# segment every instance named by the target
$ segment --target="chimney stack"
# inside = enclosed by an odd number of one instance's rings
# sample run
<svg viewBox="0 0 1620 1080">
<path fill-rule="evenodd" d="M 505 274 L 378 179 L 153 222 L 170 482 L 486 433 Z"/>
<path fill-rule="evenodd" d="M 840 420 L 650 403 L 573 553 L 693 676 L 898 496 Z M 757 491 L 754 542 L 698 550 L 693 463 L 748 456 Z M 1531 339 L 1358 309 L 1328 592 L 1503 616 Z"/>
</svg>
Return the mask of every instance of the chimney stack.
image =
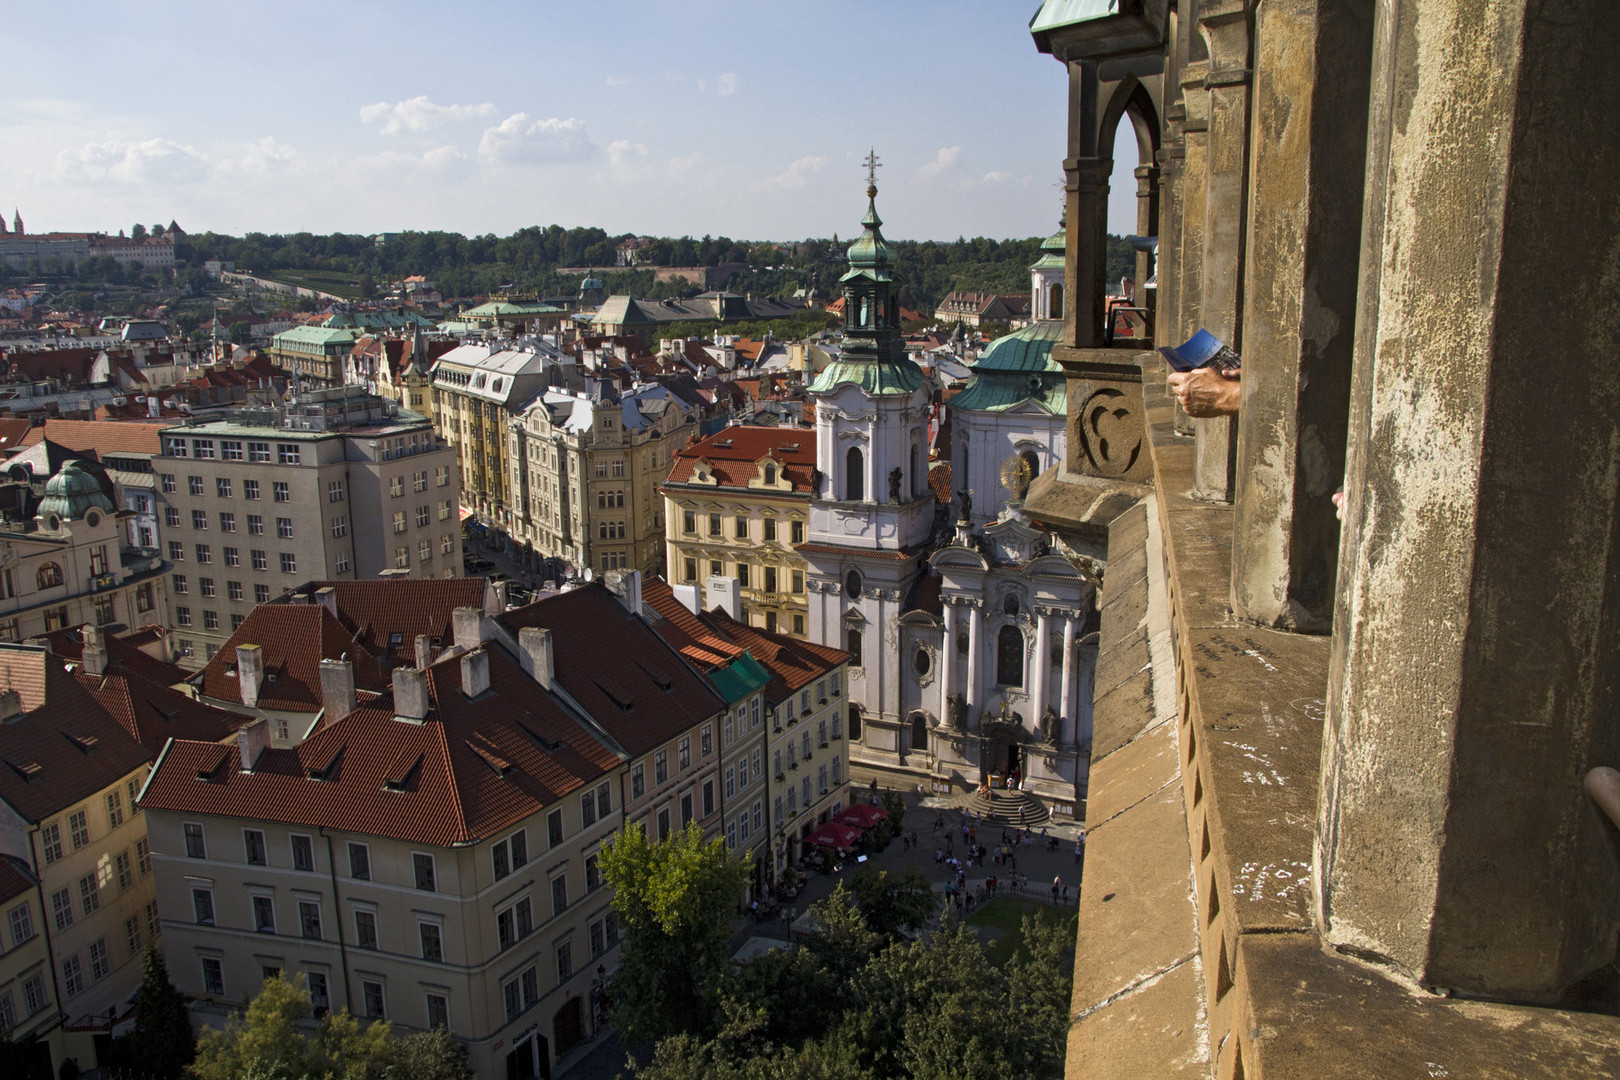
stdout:
<svg viewBox="0 0 1620 1080">
<path fill-rule="evenodd" d="M 83 642 L 82 669 L 85 673 L 98 676 L 105 674 L 108 660 L 108 655 L 105 645 L 103 632 L 100 628 L 86 624 L 82 629 Z"/>
<path fill-rule="evenodd" d="M 409 667 L 396 667 L 392 673 L 392 679 L 396 719 L 420 724 L 426 719 L 429 709 L 428 695 L 424 671 Z"/>
<path fill-rule="evenodd" d="M 241 703 L 250 708 L 256 707 L 264 675 L 263 666 L 262 647 L 256 644 L 238 645 L 236 650 L 237 666 Z"/>
<path fill-rule="evenodd" d="M 642 590 L 641 573 L 639 569 L 612 571 L 605 576 L 605 583 L 610 592 L 617 597 L 622 606 L 633 615 L 640 615 L 642 611 Z"/>
<path fill-rule="evenodd" d="M 259 717 L 237 731 L 237 746 L 239 754 L 241 772 L 252 773 L 260 756 L 269 745 L 269 727 L 267 721 Z"/>
<path fill-rule="evenodd" d="M 466 652 L 480 647 L 484 640 L 484 614 L 479 608 L 459 607 L 453 610 L 453 625 L 454 645 Z"/>
<path fill-rule="evenodd" d="M 490 665 L 489 654 L 484 648 L 480 647 L 462 655 L 460 660 L 462 692 L 469 699 L 475 699 L 490 689 Z"/>
<path fill-rule="evenodd" d="M 519 630 L 520 660 L 524 669 L 544 689 L 551 692 L 555 687 L 555 660 L 552 633 L 549 629 L 526 627 Z"/>
<path fill-rule="evenodd" d="M 334 618 L 338 615 L 335 590 L 328 585 L 317 590 L 314 594 L 315 601 L 321 604 Z"/>
<path fill-rule="evenodd" d="M 432 664 L 432 649 L 430 636 L 425 634 L 415 636 L 415 666 L 421 670 L 425 670 Z"/>
<path fill-rule="evenodd" d="M 729 578 L 717 575 L 708 579 L 708 598 L 711 606 L 726 613 L 729 617 L 740 622 L 745 621 L 742 612 L 739 580 L 734 577 Z"/>
<path fill-rule="evenodd" d="M 701 605 L 699 586 L 693 582 L 689 584 L 678 584 L 670 586 L 676 600 L 694 614 L 699 614 Z"/>
<path fill-rule="evenodd" d="M 318 665 L 325 719 L 331 721 L 353 712 L 357 705 L 353 663 L 346 659 L 340 660 L 323 659 Z"/>
</svg>

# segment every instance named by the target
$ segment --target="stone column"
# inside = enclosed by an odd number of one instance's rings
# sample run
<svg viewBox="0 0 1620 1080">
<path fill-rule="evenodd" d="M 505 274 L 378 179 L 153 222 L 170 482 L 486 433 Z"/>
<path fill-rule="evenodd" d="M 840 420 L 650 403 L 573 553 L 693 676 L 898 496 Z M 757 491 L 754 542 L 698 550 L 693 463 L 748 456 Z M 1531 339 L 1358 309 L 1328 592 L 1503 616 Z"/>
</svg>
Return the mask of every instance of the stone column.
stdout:
<svg viewBox="0 0 1620 1080">
<path fill-rule="evenodd" d="M 1036 607 L 1037 620 L 1033 678 L 1031 685 L 1031 700 L 1032 722 L 1037 730 L 1047 707 L 1051 673 L 1050 650 L 1050 624 L 1051 610 L 1045 607 Z"/>
<path fill-rule="evenodd" d="M 1203 87 L 1208 61 L 1199 61 L 1187 64 L 1182 73 L 1181 169 L 1175 221 L 1178 229 L 1168 254 L 1174 291 L 1177 297 L 1173 323 L 1166 323 L 1165 344 L 1175 345 L 1187 340 L 1201 325 L 1202 272 L 1207 150 L 1208 146 L 1208 96 Z M 1196 423 L 1176 406 L 1176 430 L 1183 435 L 1195 435 Z"/>
<path fill-rule="evenodd" d="M 1199 28 L 1208 47 L 1207 94 L 1207 149 L 1199 324 L 1242 353 L 1242 281 L 1245 252 L 1246 185 L 1248 156 L 1249 62 L 1248 13 L 1243 0 L 1204 0 L 1199 9 Z M 1237 424 L 1233 416 L 1200 419 L 1195 423 L 1196 449 L 1194 495 L 1212 501 L 1231 501 L 1234 485 Z"/>
<path fill-rule="evenodd" d="M 1098 75 L 1095 61 L 1069 61 L 1070 82 L 1068 136 L 1068 153 L 1064 161 L 1066 204 L 1066 275 L 1069 301 L 1065 309 L 1063 343 L 1078 348 L 1101 347 L 1105 313 L 1106 275 L 1106 210 L 1112 159 L 1098 157 L 1097 133 Z"/>
<path fill-rule="evenodd" d="M 1137 166 L 1134 174 L 1138 183 L 1137 234 L 1143 236 L 1158 235 L 1159 167 L 1154 164 Z M 1146 283 L 1156 271 L 1156 258 L 1153 252 L 1137 252 L 1135 259 L 1134 277 L 1136 282 L 1134 306 L 1148 309 L 1149 314 L 1145 322 L 1144 333 L 1156 339 L 1155 315 L 1157 304 L 1157 289 L 1149 290 Z"/>
<path fill-rule="evenodd" d="M 1243 327 L 1243 420 L 1238 441 L 1232 595 L 1239 617 L 1279 628 L 1318 633 L 1330 628 L 1339 530 L 1331 497 L 1342 479 L 1357 286 L 1355 266 L 1347 254 L 1359 245 L 1373 4 L 1293 0 L 1262 5 L 1256 20 L 1254 133 Z"/>
<path fill-rule="evenodd" d="M 1365 956 L 1384 958 L 1423 985 L 1491 998 L 1552 1003 L 1582 977 L 1611 963 L 1620 926 L 1620 881 L 1611 828 L 1580 790 L 1588 768 L 1620 762 L 1620 627 L 1612 600 L 1620 589 L 1620 368 L 1609 362 L 1620 321 L 1613 269 L 1620 246 L 1620 115 L 1598 88 L 1610 84 L 1620 28 L 1609 0 L 1565 0 L 1555 17 L 1533 0 L 1396 2 L 1379 5 L 1374 34 L 1362 256 L 1351 401 L 1347 491 L 1319 802 L 1316 885 L 1326 940 Z M 1558 295 L 1557 358 L 1549 362 L 1546 316 L 1549 292 Z"/>
<path fill-rule="evenodd" d="M 966 693 L 966 703 L 969 709 L 970 718 L 966 726 L 973 727 L 972 711 L 981 705 L 981 670 L 983 646 L 983 600 L 978 598 L 970 598 L 965 601 L 969 606 L 970 619 Z"/>
<path fill-rule="evenodd" d="M 954 671 L 957 655 L 957 633 L 954 597 L 942 597 L 942 615 L 945 626 L 943 652 L 940 667 L 940 703 L 938 716 L 941 723 L 950 724 L 950 702 L 954 689 Z"/>
<path fill-rule="evenodd" d="M 1062 743 L 1064 732 L 1073 733 L 1075 701 L 1075 677 L 1074 664 L 1076 625 L 1076 618 L 1071 614 L 1065 616 L 1063 630 L 1062 686 L 1060 699 L 1061 707 L 1061 718 L 1058 731 L 1054 741 Z"/>
</svg>

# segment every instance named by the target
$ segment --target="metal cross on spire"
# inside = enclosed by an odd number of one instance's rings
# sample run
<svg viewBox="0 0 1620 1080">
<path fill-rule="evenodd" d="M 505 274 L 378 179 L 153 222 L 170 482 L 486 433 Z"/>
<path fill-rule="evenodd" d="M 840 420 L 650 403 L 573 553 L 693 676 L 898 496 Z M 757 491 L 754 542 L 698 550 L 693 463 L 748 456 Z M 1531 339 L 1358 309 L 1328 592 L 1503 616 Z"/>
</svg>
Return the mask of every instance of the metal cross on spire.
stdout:
<svg viewBox="0 0 1620 1080">
<path fill-rule="evenodd" d="M 868 174 L 868 186 L 875 189 L 876 170 L 882 166 L 875 152 L 875 148 L 872 148 L 864 161 Z"/>
</svg>

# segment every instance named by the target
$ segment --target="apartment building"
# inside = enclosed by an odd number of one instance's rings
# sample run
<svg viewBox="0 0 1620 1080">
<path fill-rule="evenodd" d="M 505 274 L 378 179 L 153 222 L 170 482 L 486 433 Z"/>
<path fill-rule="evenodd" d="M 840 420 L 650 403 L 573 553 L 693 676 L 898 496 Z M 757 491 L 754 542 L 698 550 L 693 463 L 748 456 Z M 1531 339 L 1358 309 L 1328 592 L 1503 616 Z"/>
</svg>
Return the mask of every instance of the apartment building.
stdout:
<svg viewBox="0 0 1620 1080">
<path fill-rule="evenodd" d="M 12 1043 L 14 1054 L 24 1055 L 24 1068 L 32 1074 L 53 1075 L 52 1059 L 60 1059 L 63 1037 L 50 966 L 50 954 L 43 935 L 45 915 L 38 898 L 39 879 L 28 869 L 27 861 L 7 854 L 0 857 L 0 939 L 5 942 L 0 951 L 0 1034 Z"/>
<path fill-rule="evenodd" d="M 169 618 L 167 582 L 168 565 L 155 551 L 127 547 L 122 516 L 111 499 L 112 485 L 99 465 L 69 457 L 63 448 L 42 444 L 29 450 L 29 461 L 8 463 L 8 482 L 0 484 L 0 540 L 6 544 L 9 557 L 0 569 L 0 641 L 16 642 L 43 633 L 87 623 L 114 630 L 165 624 Z M 31 470 L 35 466 L 58 465 L 48 478 Z"/>
<path fill-rule="evenodd" d="M 460 479 L 453 449 L 435 436 L 428 420 L 360 388 L 344 387 L 296 395 L 280 410 L 242 410 L 227 418 L 203 420 L 164 430 L 162 455 L 155 461 L 167 558 L 173 566 L 173 624 L 184 663 L 195 668 L 212 659 L 255 606 L 312 577 L 352 581 L 379 576 L 452 577 L 461 574 L 458 509 Z"/>
<path fill-rule="evenodd" d="M 632 577 L 617 597 L 601 582 L 546 597 L 495 617 L 496 630 L 508 641 L 517 641 L 525 631 L 546 630 L 554 639 L 555 664 L 540 683 L 548 689 L 556 688 L 584 709 L 627 762 L 625 787 L 620 797 L 627 824 L 643 827 L 653 839 L 662 839 L 694 820 L 710 838 L 721 833 L 723 823 L 717 738 L 729 706 L 647 623 L 637 578 Z"/>
<path fill-rule="evenodd" d="M 170 975 L 205 1023 L 222 1024 L 271 974 L 285 973 L 307 987 L 318 1010 L 343 1008 L 411 1031 L 445 1027 L 465 1043 L 477 1076 L 553 1076 L 571 1064 L 564 1056 L 594 1030 L 600 969 L 615 966 L 618 931 L 595 855 L 623 820 L 623 761 L 561 696 L 540 691 L 535 678 L 556 667 L 547 635 L 528 631 L 521 658 L 480 637 L 491 625 L 475 611 L 464 636 L 419 667 L 409 663 L 393 668 L 390 691 L 350 711 L 293 748 L 273 747 L 262 722 L 243 730 L 235 746 L 175 741 L 145 791 Z M 348 661 L 323 661 L 325 679 L 354 689 Z"/>
<path fill-rule="evenodd" d="M 255 607 L 214 657 L 192 679 L 200 700 L 267 720 L 269 744 L 280 749 L 298 744 L 324 716 L 338 717 L 353 707 L 345 687 L 329 685 L 322 675 L 322 662 L 347 658 L 355 691 L 387 693 L 395 666 L 418 664 L 453 641 L 455 613 L 459 608 L 492 615 L 504 608 L 504 589 L 475 576 L 444 579 L 381 578 L 362 581 L 310 581 Z"/>
<path fill-rule="evenodd" d="M 526 407 L 510 426 L 510 466 L 513 495 L 513 537 L 532 566 L 554 558 L 579 569 L 656 571 L 662 566 L 665 510 L 658 490 L 677 448 L 698 429 L 701 413 L 697 398 L 688 400 L 662 384 L 638 384 L 622 392 L 608 382 L 593 380 L 586 392 L 547 391 Z"/>
<path fill-rule="evenodd" d="M 345 362 L 355 344 L 363 335 L 363 331 L 355 327 L 340 327 L 317 325 L 301 325 L 274 335 L 269 351 L 270 360 L 277 367 L 297 377 L 306 384 L 329 387 L 342 385 Z"/>
<path fill-rule="evenodd" d="M 644 602 L 657 631 L 734 703 L 722 734 L 727 846 L 754 859 L 753 890 L 768 888 L 801 856 L 801 839 L 843 810 L 848 803 L 849 751 L 844 720 L 847 653 L 749 625 L 728 613 L 736 606 L 735 582 L 711 581 L 710 593 L 721 601 L 709 611 L 699 607 L 696 587 L 653 579 L 643 585 Z"/>
<path fill-rule="evenodd" d="M 479 343 L 462 345 L 442 355 L 432 367 L 432 417 L 434 426 L 456 455 L 466 507 L 485 525 L 504 535 L 514 527 L 513 493 L 507 453 L 507 430 L 510 421 L 539 394 L 551 386 L 563 387 L 571 378 L 572 358 L 547 339 L 531 339 L 518 343 Z"/>
<path fill-rule="evenodd" d="M 674 583 L 699 585 L 714 575 L 738 580 L 747 621 L 767 631 L 804 636 L 808 612 L 804 560 L 793 548 L 804 541 L 810 503 L 816 483 L 815 439 L 813 430 L 736 424 L 675 451 L 661 490 L 665 501 L 667 576 Z"/>
</svg>

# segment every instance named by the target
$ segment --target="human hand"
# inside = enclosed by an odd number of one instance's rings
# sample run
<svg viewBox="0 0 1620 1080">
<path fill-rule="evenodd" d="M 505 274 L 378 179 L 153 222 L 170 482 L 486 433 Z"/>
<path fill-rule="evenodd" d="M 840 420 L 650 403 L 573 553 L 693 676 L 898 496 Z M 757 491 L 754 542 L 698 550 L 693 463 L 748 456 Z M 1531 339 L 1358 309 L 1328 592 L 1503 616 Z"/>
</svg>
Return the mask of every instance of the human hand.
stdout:
<svg viewBox="0 0 1620 1080">
<path fill-rule="evenodd" d="M 1201 368 L 1188 372 L 1171 372 L 1167 378 L 1168 388 L 1177 398 L 1186 414 L 1197 419 L 1238 414 L 1241 402 L 1241 369 L 1227 371 L 1210 368 Z"/>
</svg>

